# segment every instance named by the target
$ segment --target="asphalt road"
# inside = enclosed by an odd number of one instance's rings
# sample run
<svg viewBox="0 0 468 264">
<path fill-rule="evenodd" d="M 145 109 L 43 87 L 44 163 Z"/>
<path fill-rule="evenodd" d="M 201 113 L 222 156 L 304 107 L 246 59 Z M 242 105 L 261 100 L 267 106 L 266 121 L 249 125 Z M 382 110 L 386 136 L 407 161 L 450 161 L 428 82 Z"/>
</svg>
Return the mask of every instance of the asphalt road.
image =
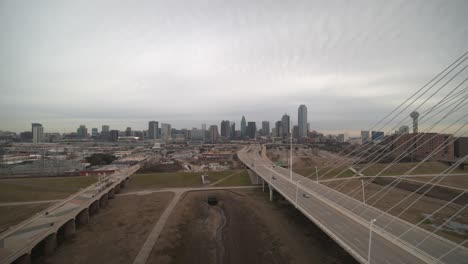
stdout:
<svg viewBox="0 0 468 264">
<path fill-rule="evenodd" d="M 441 257 L 441 263 L 467 263 L 468 251 L 463 247 L 456 248 L 456 244 L 443 238 L 434 235 L 427 237 L 430 233 L 420 228 L 416 228 L 411 224 L 382 212 L 361 202 L 302 176 L 294 173 L 291 180 L 289 171 L 283 168 L 275 166 L 265 156 L 259 154 L 260 149 L 258 145 L 245 148 L 239 152 L 240 159 L 265 179 L 271 183 L 277 191 L 295 204 L 297 195 L 297 204 L 300 210 L 323 229 L 333 238 L 360 261 L 365 263 L 367 259 L 369 238 L 369 224 L 371 219 L 376 219 L 372 240 L 371 263 L 428 263 Z M 400 239 L 394 240 L 402 234 L 404 234 Z M 426 240 L 418 246 L 418 242 Z"/>
</svg>

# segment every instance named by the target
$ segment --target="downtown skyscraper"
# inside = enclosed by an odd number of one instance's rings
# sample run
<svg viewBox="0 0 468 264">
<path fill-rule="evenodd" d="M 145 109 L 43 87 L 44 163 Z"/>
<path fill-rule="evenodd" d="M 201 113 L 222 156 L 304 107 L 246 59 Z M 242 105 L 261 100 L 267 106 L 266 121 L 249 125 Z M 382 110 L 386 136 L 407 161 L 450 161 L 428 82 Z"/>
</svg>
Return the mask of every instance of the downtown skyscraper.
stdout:
<svg viewBox="0 0 468 264">
<path fill-rule="evenodd" d="M 307 137 L 307 107 L 304 105 L 300 105 L 298 109 L 298 137 L 301 138 Z"/>
<path fill-rule="evenodd" d="M 241 131 L 240 129 L 241 134 L 241 138 L 247 137 L 246 136 L 246 131 L 247 125 L 246 121 L 245 116 L 242 116 L 241 125 Z"/>
<path fill-rule="evenodd" d="M 158 139 L 159 137 L 159 123 L 156 121 L 150 121 L 148 125 L 148 138 L 151 139 Z"/>
</svg>

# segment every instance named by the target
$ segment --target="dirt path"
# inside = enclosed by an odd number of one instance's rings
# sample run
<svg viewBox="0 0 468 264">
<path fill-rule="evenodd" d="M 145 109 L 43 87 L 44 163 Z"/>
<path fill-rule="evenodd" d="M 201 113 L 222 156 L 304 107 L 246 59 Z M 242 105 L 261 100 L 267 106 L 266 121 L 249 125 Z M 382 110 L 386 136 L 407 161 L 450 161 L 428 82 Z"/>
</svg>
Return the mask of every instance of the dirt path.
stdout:
<svg viewBox="0 0 468 264">
<path fill-rule="evenodd" d="M 354 259 L 350 256 L 318 228 L 292 206 L 284 200 L 278 200 L 272 203 L 268 201 L 268 195 L 260 190 L 244 190 L 220 191 L 205 191 L 191 192 L 183 196 L 170 218 L 166 227 L 159 238 L 147 263 L 294 263 L 356 263 Z M 219 202 L 215 207 L 207 204 L 207 196 L 216 196 Z"/>
</svg>

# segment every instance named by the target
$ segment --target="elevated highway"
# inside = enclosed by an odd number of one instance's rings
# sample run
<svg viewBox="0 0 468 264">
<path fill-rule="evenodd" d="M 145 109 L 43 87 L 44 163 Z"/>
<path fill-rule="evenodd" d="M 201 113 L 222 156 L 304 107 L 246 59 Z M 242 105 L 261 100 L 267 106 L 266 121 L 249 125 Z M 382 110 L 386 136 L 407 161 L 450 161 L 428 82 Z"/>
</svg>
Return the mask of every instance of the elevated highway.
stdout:
<svg viewBox="0 0 468 264">
<path fill-rule="evenodd" d="M 0 263 L 29 263 L 32 255 L 35 250 L 42 250 L 45 255 L 52 254 L 57 246 L 58 240 L 66 238 L 72 235 L 76 229 L 76 225 L 88 223 L 90 214 L 96 213 L 100 208 L 106 206 L 108 199 L 112 199 L 119 190 L 124 187 L 130 176 L 140 168 L 139 164 L 127 168 L 121 169 L 110 175 L 104 180 L 92 185 L 61 201 L 21 223 L 5 231 L 0 234 Z"/>
<path fill-rule="evenodd" d="M 266 157 L 264 149 L 258 144 L 241 149 L 238 154 L 239 159 L 267 183 L 270 189 L 270 196 L 274 190 L 279 193 L 325 232 L 353 256 L 362 263 L 368 263 L 368 259 L 373 263 L 468 263 L 468 251 L 464 246 L 459 246 L 451 241 L 431 233 L 426 230 L 395 217 L 321 184 L 295 173 L 290 174 L 289 170 L 276 166 Z M 370 228 L 372 219 L 376 220 Z M 368 251 L 371 244 L 370 257 Z"/>
</svg>

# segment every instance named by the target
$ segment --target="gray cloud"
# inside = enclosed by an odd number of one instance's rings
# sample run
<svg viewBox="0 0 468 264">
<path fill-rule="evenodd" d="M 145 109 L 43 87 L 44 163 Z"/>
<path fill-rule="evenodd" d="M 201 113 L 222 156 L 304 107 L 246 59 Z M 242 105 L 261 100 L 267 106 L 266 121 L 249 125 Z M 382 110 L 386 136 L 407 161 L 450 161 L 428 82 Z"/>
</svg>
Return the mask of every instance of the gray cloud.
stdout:
<svg viewBox="0 0 468 264">
<path fill-rule="evenodd" d="M 142 129 L 150 118 L 170 122 L 176 127 L 190 126 L 230 119 L 238 122 L 244 113 L 250 120 L 277 120 L 285 111 L 296 115 L 298 104 L 308 104 L 311 127 L 322 130 L 356 130 L 368 126 L 408 96 L 410 91 L 422 85 L 465 51 L 468 40 L 468 20 L 465 13 L 468 8 L 467 1 L 305 1 L 298 1 L 6 1 L 0 2 L 0 129 L 17 131 L 29 129 L 30 121 L 41 121 L 48 130 L 70 130 L 83 123 L 93 126 L 109 122 L 121 129 L 128 125 Z"/>
</svg>

